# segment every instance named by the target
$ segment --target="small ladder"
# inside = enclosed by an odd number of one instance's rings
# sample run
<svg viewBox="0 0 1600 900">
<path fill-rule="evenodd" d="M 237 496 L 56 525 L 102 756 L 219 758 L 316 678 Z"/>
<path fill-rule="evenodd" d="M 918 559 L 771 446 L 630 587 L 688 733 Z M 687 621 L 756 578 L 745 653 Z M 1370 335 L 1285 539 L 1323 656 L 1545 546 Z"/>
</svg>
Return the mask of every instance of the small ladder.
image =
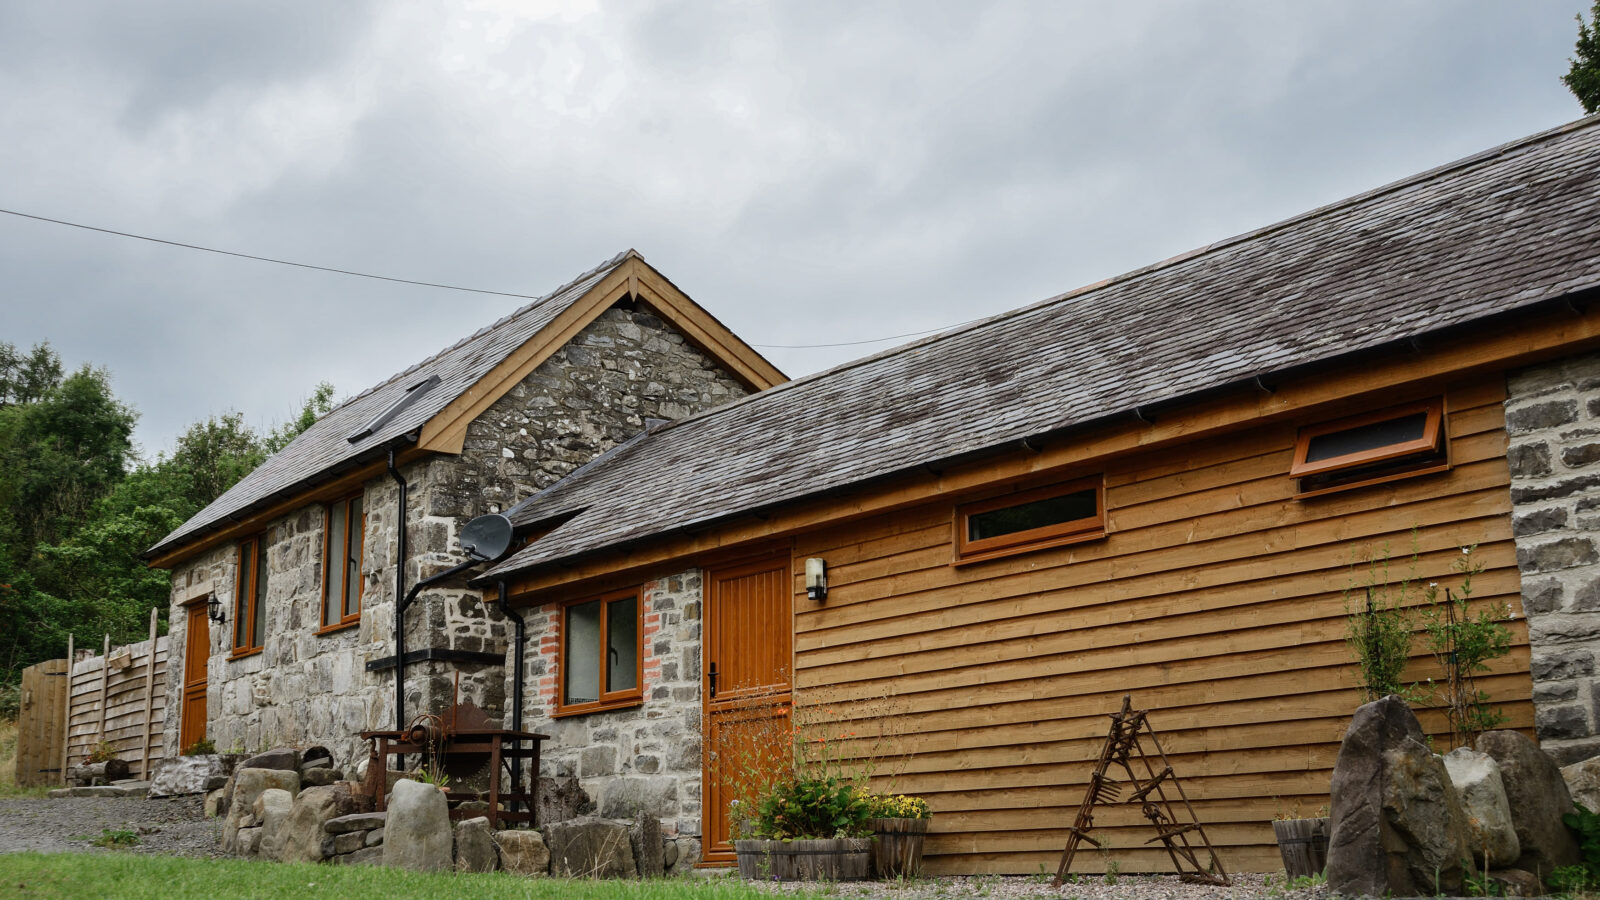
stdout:
<svg viewBox="0 0 1600 900">
<path fill-rule="evenodd" d="M 1073 826 L 1068 829 L 1068 837 L 1054 883 L 1057 887 L 1064 883 L 1081 840 L 1101 848 L 1103 843 L 1090 836 L 1095 806 L 1127 802 L 1139 802 L 1143 814 L 1156 828 L 1157 836 L 1145 843 L 1162 842 L 1182 882 L 1227 886 L 1231 884 L 1147 719 L 1148 711 L 1131 709 L 1131 695 L 1124 695 L 1121 711 L 1111 714 L 1112 723 Z M 1114 763 L 1126 772 L 1128 784 L 1132 789 L 1125 800 L 1119 800 L 1123 785 L 1109 777 L 1107 772 Z M 1171 785 L 1187 818 L 1181 821 L 1164 788 Z M 1144 751 L 1140 738 L 1147 735 L 1155 750 L 1154 759 Z M 1201 846 L 1209 856 L 1209 866 L 1201 866 L 1197 853 Z M 1135 758 L 1144 771 L 1143 777 L 1135 770 Z M 1190 834 L 1198 838 L 1199 846 L 1190 843 Z"/>
</svg>

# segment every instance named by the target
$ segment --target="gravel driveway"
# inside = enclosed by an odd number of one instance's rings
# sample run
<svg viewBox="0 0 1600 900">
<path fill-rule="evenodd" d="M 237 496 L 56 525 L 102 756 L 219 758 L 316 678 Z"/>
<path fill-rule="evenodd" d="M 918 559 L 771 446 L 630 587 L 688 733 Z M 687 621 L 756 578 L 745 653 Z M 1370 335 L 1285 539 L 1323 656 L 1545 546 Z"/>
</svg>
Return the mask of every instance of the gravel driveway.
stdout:
<svg viewBox="0 0 1600 900">
<path fill-rule="evenodd" d="M 205 820 L 200 796 L 155 800 L 126 798 L 0 799 L 0 852 L 20 851 L 61 852 L 105 852 L 90 842 L 106 831 L 132 830 L 139 833 L 138 843 L 118 849 L 130 852 L 199 857 L 219 857 L 220 820 Z"/>
</svg>

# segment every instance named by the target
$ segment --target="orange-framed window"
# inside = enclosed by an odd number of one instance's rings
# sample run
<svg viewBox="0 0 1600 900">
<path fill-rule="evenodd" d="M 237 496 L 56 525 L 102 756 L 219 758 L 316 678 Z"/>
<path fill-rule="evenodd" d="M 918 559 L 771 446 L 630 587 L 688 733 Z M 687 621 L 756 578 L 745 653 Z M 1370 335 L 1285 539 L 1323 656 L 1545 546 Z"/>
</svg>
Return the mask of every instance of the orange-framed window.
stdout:
<svg viewBox="0 0 1600 900">
<path fill-rule="evenodd" d="M 1097 539 L 1105 535 L 1104 477 L 1094 476 L 956 506 L 955 518 L 955 556 L 958 563 L 979 561 L 1005 555 Z"/>
<path fill-rule="evenodd" d="M 240 542 L 238 546 L 235 587 L 233 656 L 244 655 L 261 649 L 264 636 L 265 599 L 269 581 L 269 568 L 264 557 L 265 542 L 262 535 L 255 535 Z"/>
<path fill-rule="evenodd" d="M 359 494 L 328 504 L 325 515 L 323 567 L 322 630 L 331 630 L 359 622 L 363 587 L 361 565 L 364 537 L 363 497 Z"/>
<path fill-rule="evenodd" d="M 562 604 L 559 620 L 559 681 L 556 716 L 570 715 L 637 705 L 643 702 L 643 635 L 640 594 L 635 588 Z"/>
<path fill-rule="evenodd" d="M 1380 482 L 1403 476 L 1438 471 L 1447 466 L 1443 397 L 1435 397 L 1303 427 L 1298 433 L 1290 475 L 1299 479 L 1302 495 Z"/>
</svg>

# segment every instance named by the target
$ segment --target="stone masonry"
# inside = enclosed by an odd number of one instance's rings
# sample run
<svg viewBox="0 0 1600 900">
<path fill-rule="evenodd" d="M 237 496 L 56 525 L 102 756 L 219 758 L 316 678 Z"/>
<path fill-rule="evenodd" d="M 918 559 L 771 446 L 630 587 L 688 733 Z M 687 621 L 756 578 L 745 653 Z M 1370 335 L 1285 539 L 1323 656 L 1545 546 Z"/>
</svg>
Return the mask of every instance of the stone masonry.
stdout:
<svg viewBox="0 0 1600 900">
<path fill-rule="evenodd" d="M 659 818 L 664 837 L 676 842 L 680 866 L 692 865 L 701 855 L 701 699 L 702 571 L 693 569 L 643 584 L 644 700 L 640 706 L 553 719 L 557 697 L 557 633 L 560 605 L 554 604 L 527 612 L 528 658 L 525 686 L 528 710 L 525 726 L 552 737 L 542 748 L 544 775 L 577 779 L 603 818 L 634 818 L 642 814 Z"/>
<path fill-rule="evenodd" d="M 208 735 L 220 749 L 254 751 L 277 745 L 327 746 L 342 769 L 365 760 L 365 744 L 354 736 L 360 731 L 394 727 L 392 667 L 368 672 L 367 662 L 393 657 L 396 486 L 387 473 L 363 485 L 362 615 L 358 626 L 320 633 L 324 505 L 311 503 L 269 523 L 262 536 L 270 574 L 262 652 L 231 659 L 237 544 L 214 548 L 178 566 L 173 573 L 173 623 L 183 622 L 183 602 L 213 589 L 228 609 L 228 623 L 212 626 L 208 674 Z M 470 424 L 462 454 L 429 458 L 401 468 L 408 484 L 406 585 L 462 561 L 457 535 L 460 526 L 477 515 L 503 510 L 645 428 L 647 418 L 679 418 L 742 396 L 747 389 L 662 320 L 645 310 L 621 305 L 604 313 Z M 425 661 L 407 665 L 406 716 L 442 712 L 456 690 L 494 716 L 503 716 L 508 692 L 509 624 L 480 592 L 457 583 L 423 591 L 407 611 L 407 652 L 430 649 L 484 654 L 480 662 Z M 182 679 L 170 680 L 165 744 L 169 755 L 178 753 Z M 173 660 L 183 660 L 183 628 L 171 629 Z"/>
<path fill-rule="evenodd" d="M 1586 354 L 1540 365 L 1509 374 L 1506 407 L 1509 465 L 1512 477 L 1513 530 L 1522 582 L 1522 600 L 1528 619 L 1537 732 L 1543 747 L 1565 764 L 1600 752 L 1600 672 L 1596 672 L 1600 645 L 1600 472 L 1600 354 Z"/>
</svg>

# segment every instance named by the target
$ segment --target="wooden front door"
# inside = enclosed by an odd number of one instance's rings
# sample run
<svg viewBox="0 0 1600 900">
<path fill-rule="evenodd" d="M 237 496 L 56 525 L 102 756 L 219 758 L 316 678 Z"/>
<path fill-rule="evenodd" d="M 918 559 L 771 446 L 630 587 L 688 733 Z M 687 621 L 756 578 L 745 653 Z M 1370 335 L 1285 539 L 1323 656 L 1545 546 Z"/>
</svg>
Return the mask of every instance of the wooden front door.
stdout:
<svg viewBox="0 0 1600 900">
<path fill-rule="evenodd" d="M 791 561 L 787 555 L 707 571 L 705 581 L 704 686 L 703 863 L 714 865 L 732 863 L 730 801 L 747 802 L 771 773 L 789 762 L 792 745 L 790 718 L 792 647 Z"/>
<path fill-rule="evenodd" d="M 180 751 L 205 738 L 207 718 L 206 704 L 208 660 L 210 653 L 210 631 L 206 603 L 197 603 L 189 606 L 186 626 L 183 702 L 180 732 Z"/>
</svg>

